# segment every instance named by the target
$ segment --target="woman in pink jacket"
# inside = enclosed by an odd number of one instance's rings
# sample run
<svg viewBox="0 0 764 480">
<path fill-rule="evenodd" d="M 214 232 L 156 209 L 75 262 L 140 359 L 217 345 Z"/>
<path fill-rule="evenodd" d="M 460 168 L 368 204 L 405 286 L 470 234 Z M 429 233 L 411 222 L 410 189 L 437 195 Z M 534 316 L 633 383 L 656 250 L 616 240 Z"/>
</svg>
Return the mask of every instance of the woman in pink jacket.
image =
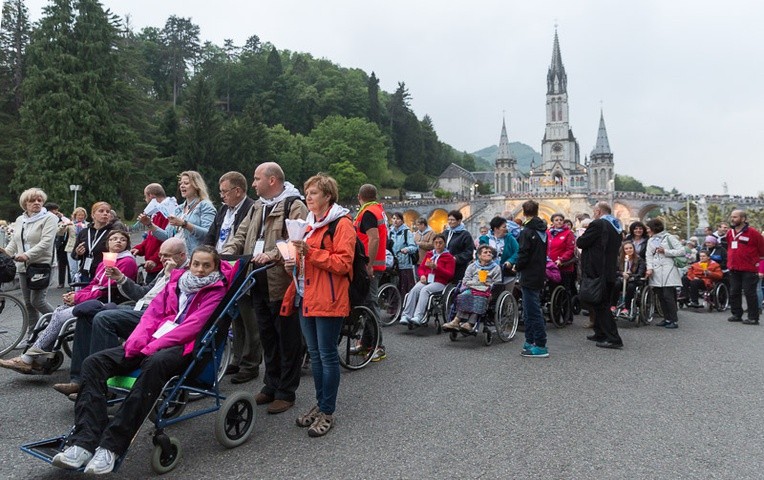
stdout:
<svg viewBox="0 0 764 480">
<path fill-rule="evenodd" d="M 121 299 L 115 282 L 105 275 L 103 262 L 97 267 L 95 276 L 87 286 L 75 292 L 70 292 L 63 295 L 64 304 L 55 309 L 47 326 L 40 334 L 35 343 L 20 356 L 7 360 L 0 360 L 0 366 L 25 374 L 42 373 L 41 361 L 50 354 L 63 324 L 74 315 L 75 306 L 90 301 L 95 301 L 100 305 L 108 300 L 109 294 L 108 289 L 111 288 L 112 300 L 118 303 Z M 137 265 L 134 257 L 130 252 L 130 240 L 128 234 L 120 230 L 114 230 L 107 236 L 107 245 L 108 251 L 117 254 L 116 267 L 128 277 L 135 281 L 137 275 Z"/>
<path fill-rule="evenodd" d="M 137 431 L 169 378 L 182 372 L 190 362 L 195 340 L 224 296 L 234 274 L 233 269 L 227 262 L 221 262 L 218 254 L 211 246 L 199 246 L 193 253 L 188 270 L 174 269 L 167 285 L 152 301 L 138 325 L 123 346 L 101 351 L 88 357 L 83 363 L 80 390 L 75 406 L 75 425 L 73 434 L 69 438 L 69 447 L 54 457 L 51 464 L 66 469 L 77 469 L 86 464 L 85 473 L 104 474 L 113 470 L 117 456 L 124 454 Z M 107 415 L 106 382 L 111 376 L 128 374 L 140 366 L 141 372 L 117 413 L 110 421 Z"/>
</svg>

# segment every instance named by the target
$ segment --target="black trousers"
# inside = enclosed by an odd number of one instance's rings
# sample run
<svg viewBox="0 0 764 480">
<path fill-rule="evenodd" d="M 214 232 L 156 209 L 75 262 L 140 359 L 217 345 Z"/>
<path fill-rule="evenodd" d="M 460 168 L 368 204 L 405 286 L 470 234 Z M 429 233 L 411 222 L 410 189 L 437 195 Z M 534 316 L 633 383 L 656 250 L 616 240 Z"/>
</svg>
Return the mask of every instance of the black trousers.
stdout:
<svg viewBox="0 0 764 480">
<path fill-rule="evenodd" d="M 729 270 L 730 299 L 731 313 L 737 317 L 742 317 L 743 313 L 742 302 L 742 296 L 745 295 L 749 320 L 759 320 L 759 305 L 756 290 L 758 283 L 758 274 L 755 272 L 747 272 L 745 271 Z"/>
<path fill-rule="evenodd" d="M 67 251 L 66 253 L 65 248 L 66 244 L 56 245 L 56 260 L 58 264 L 58 285 L 64 285 L 68 282 L 69 276 L 67 275 L 69 267 Z"/>
<path fill-rule="evenodd" d="M 667 286 L 665 287 L 653 287 L 653 289 L 661 306 L 664 319 L 669 322 L 677 322 L 678 320 L 676 292 L 676 287 L 672 286 Z"/>
<path fill-rule="evenodd" d="M 88 357 L 83 364 L 80 390 L 75 406 L 75 430 L 70 439 L 70 444 L 76 445 L 92 452 L 99 446 L 121 455 L 126 452 L 130 444 L 169 378 L 180 373 L 190 363 L 192 355 L 183 356 L 183 345 L 161 350 L 149 357 L 141 356 L 126 359 L 123 347 L 119 346 L 96 353 Z M 112 376 L 128 374 L 140 366 L 142 370 L 130 392 L 111 421 L 107 415 L 107 388 L 106 381 Z"/>
<path fill-rule="evenodd" d="M 302 358 L 304 351 L 301 328 L 297 312 L 287 318 L 279 315 L 281 301 L 271 302 L 266 298 L 256 295 L 254 299 L 254 311 L 258 326 L 260 339 L 262 346 L 265 366 L 264 385 L 260 392 L 278 399 L 293 402 L 300 381 Z"/>
<path fill-rule="evenodd" d="M 683 276 L 682 279 L 684 293 L 688 296 L 691 303 L 696 304 L 699 302 L 699 295 L 700 291 L 705 291 L 705 284 L 702 279 L 697 279 L 690 280 L 687 276 Z"/>
<path fill-rule="evenodd" d="M 610 300 L 613 294 L 615 284 L 609 282 L 605 284 L 604 292 L 601 303 L 594 305 L 589 305 L 591 313 L 594 315 L 594 324 L 593 328 L 595 336 L 599 339 L 617 344 L 624 344 L 619 334 L 615 320 L 610 310 Z"/>
</svg>

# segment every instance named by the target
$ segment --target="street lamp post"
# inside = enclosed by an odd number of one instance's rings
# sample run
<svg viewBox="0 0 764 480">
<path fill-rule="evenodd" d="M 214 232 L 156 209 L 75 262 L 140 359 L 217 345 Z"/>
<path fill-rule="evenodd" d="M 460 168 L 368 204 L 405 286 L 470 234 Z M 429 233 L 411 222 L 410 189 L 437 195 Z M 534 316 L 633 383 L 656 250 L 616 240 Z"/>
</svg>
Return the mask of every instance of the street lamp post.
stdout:
<svg viewBox="0 0 764 480">
<path fill-rule="evenodd" d="M 74 203 L 73 210 L 77 208 L 77 192 L 81 191 L 82 187 L 81 185 L 69 185 L 69 189 L 74 192 Z"/>
</svg>

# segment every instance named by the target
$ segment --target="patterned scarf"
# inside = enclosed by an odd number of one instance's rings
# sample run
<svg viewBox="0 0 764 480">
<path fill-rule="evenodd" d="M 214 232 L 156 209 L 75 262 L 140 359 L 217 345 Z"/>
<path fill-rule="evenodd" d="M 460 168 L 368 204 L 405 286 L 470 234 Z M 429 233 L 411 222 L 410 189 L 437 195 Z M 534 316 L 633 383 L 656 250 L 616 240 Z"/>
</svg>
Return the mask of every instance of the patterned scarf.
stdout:
<svg viewBox="0 0 764 480">
<path fill-rule="evenodd" d="M 213 284 L 222 278 L 220 271 L 215 271 L 204 277 L 198 277 L 194 275 L 187 269 L 181 276 L 178 282 L 178 285 L 182 293 L 189 294 L 195 293 L 207 286 Z"/>
</svg>

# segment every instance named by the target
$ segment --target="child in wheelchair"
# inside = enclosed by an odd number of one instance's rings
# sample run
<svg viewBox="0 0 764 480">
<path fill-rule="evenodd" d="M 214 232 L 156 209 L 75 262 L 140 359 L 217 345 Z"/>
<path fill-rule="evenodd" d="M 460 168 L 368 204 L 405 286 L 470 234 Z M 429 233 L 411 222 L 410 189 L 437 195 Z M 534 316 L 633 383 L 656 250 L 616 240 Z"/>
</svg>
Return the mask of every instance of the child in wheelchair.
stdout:
<svg viewBox="0 0 764 480">
<path fill-rule="evenodd" d="M 632 241 L 628 240 L 622 243 L 620 250 L 618 265 L 618 275 L 611 302 L 611 312 L 615 315 L 621 317 L 631 317 L 631 307 L 637 288 L 641 285 L 646 269 L 646 263 L 636 251 L 635 245 Z"/>
<path fill-rule="evenodd" d="M 462 290 L 456 298 L 456 314 L 453 320 L 441 326 L 444 331 L 452 331 L 461 330 L 470 333 L 475 327 L 478 317 L 487 311 L 491 296 L 491 286 L 502 281 L 502 270 L 500 265 L 495 261 L 496 251 L 493 247 L 485 244 L 478 248 L 478 259 L 467 267 L 461 286 Z"/>
</svg>

